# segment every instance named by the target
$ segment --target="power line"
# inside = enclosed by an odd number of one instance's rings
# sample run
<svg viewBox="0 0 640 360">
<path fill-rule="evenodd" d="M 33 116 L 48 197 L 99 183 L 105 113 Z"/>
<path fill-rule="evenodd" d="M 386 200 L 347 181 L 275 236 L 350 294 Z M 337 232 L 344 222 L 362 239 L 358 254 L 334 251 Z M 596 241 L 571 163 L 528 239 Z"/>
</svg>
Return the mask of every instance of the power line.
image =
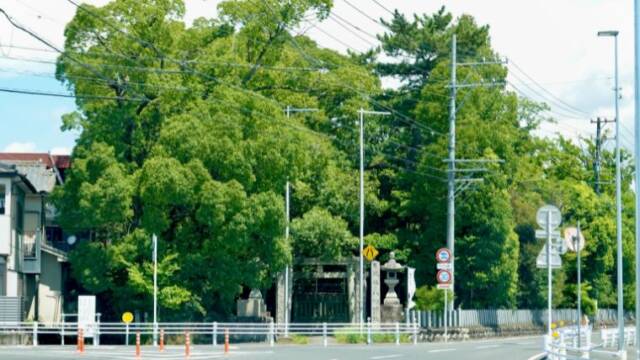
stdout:
<svg viewBox="0 0 640 360">
<path fill-rule="evenodd" d="M 109 96 L 73 94 L 46 91 L 38 90 L 24 89 L 8 88 L 1 87 L 0 92 L 12 93 L 19 94 L 41 96 L 45 96 L 65 98 L 87 99 L 90 100 L 121 100 L 138 101 L 142 102 L 144 101 L 148 101 L 148 99 L 142 98 L 134 98 L 118 96 Z"/>
<path fill-rule="evenodd" d="M 370 33 L 355 25 L 341 16 L 332 11 L 330 15 L 345 23 L 349 26 L 369 37 L 375 40 L 376 41 L 378 40 L 377 36 L 374 35 Z M 334 21 L 338 22 L 335 18 Z"/>
<path fill-rule="evenodd" d="M 511 59 L 510 59 L 509 63 L 532 82 L 537 85 L 540 89 L 556 100 L 561 104 L 567 107 L 566 108 L 571 110 L 579 114 L 586 115 L 588 118 L 589 114 L 588 113 L 574 106 L 567 103 L 563 100 L 551 92 L 541 85 L 534 79 L 529 75 L 519 66 Z"/>
<path fill-rule="evenodd" d="M 377 0 L 372 0 L 372 1 L 385 11 L 393 16 L 395 16 L 395 13 L 383 5 Z"/>
<path fill-rule="evenodd" d="M 347 0 L 343 0 L 346 4 L 361 14 L 368 19 L 377 24 L 381 26 L 385 27 L 384 24 L 381 23 L 376 19 L 372 17 L 366 13 L 356 6 L 352 4 Z"/>
</svg>

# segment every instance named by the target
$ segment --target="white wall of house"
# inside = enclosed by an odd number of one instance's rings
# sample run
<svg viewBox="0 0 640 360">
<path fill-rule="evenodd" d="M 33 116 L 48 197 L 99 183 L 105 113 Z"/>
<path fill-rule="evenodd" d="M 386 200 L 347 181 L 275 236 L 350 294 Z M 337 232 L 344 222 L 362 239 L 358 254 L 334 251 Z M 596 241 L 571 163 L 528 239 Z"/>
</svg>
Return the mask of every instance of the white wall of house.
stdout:
<svg viewBox="0 0 640 360">
<path fill-rule="evenodd" d="M 11 205 L 12 201 L 11 196 L 11 179 L 5 178 L 0 178 L 0 194 L 4 193 L 5 214 L 0 214 L 0 255 L 9 255 L 11 248 Z"/>
<path fill-rule="evenodd" d="M 62 306 L 62 266 L 57 257 L 45 251 L 41 253 L 42 265 L 42 269 L 47 270 L 42 272 L 40 279 L 38 290 L 39 316 L 38 321 L 43 322 L 56 322 L 61 320 Z"/>
<path fill-rule="evenodd" d="M 8 270 L 7 273 L 7 292 L 6 296 L 20 296 L 22 295 L 17 292 L 19 291 L 18 286 L 18 278 L 19 274 L 16 271 L 12 270 Z"/>
</svg>

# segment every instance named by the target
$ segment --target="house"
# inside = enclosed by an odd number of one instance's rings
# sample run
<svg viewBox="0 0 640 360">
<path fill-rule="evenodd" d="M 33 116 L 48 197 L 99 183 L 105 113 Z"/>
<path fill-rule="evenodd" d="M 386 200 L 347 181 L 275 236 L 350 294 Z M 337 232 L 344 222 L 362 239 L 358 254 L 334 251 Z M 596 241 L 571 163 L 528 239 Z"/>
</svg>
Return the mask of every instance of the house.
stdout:
<svg viewBox="0 0 640 360">
<path fill-rule="evenodd" d="M 64 181 L 63 174 L 69 166 L 68 157 L 54 157 L 47 154 L 16 154 L 0 153 L 0 321 L 23 321 L 36 320 L 40 322 L 60 322 L 63 309 L 64 284 L 68 271 L 66 242 L 62 241 L 62 232 L 55 224 L 55 212 L 47 203 L 47 197 L 56 186 Z"/>
</svg>

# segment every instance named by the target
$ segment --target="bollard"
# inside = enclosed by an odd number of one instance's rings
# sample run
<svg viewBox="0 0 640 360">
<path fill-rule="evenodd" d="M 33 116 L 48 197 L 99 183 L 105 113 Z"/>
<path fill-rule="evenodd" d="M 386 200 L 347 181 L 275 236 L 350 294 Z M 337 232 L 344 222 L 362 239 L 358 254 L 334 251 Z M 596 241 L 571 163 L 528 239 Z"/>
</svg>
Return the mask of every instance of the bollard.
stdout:
<svg viewBox="0 0 640 360">
<path fill-rule="evenodd" d="M 399 324 L 400 323 L 396 322 L 395 327 L 395 341 L 396 345 L 399 345 L 400 343 L 400 333 Z"/>
<path fill-rule="evenodd" d="M 159 347 L 159 351 L 162 352 L 164 351 L 164 329 L 161 328 L 160 331 Z"/>
<path fill-rule="evenodd" d="M 188 331 L 185 331 L 185 357 L 190 357 L 190 335 Z"/>
<path fill-rule="evenodd" d="M 80 353 L 84 352 L 84 343 L 83 330 L 82 328 L 78 328 L 77 337 L 77 352 Z"/>
<path fill-rule="evenodd" d="M 138 331 L 136 331 L 136 341 L 135 356 L 136 358 L 140 358 L 141 354 L 140 343 L 140 332 Z"/>
<path fill-rule="evenodd" d="M 61 345 L 64 346 L 65 344 L 65 323 L 64 316 L 62 316 L 61 329 L 61 335 L 60 333 L 61 339 Z"/>
<path fill-rule="evenodd" d="M 36 321 L 34 321 L 33 326 L 33 346 L 38 346 L 38 322 Z"/>
<path fill-rule="evenodd" d="M 323 327 L 323 346 L 326 347 L 327 347 L 328 343 L 327 334 L 327 323 L 325 322 L 324 321 L 322 325 Z"/>
<path fill-rule="evenodd" d="M 369 316 L 367 319 L 367 344 L 369 344 L 369 346 L 372 342 L 371 333 L 371 319 Z"/>
<path fill-rule="evenodd" d="M 229 353 L 229 333 L 228 328 L 225 328 L 224 339 L 224 352 L 225 354 Z"/>
<path fill-rule="evenodd" d="M 125 333 L 125 345 L 128 346 L 129 344 L 129 323 L 126 324 Z"/>
<path fill-rule="evenodd" d="M 212 344 L 213 346 L 217 346 L 217 322 L 215 322 L 213 323 L 212 340 Z"/>
</svg>

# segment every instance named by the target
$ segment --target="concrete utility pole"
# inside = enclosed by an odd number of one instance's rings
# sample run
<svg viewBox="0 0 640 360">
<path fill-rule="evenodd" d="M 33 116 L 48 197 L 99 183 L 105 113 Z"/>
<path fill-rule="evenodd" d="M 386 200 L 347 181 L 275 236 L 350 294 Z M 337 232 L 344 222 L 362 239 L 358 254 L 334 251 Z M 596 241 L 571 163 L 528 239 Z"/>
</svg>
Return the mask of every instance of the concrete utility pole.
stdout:
<svg viewBox="0 0 640 360">
<path fill-rule="evenodd" d="M 620 142 L 620 125 L 621 121 L 619 115 L 619 98 L 618 53 L 618 31 L 600 31 L 597 36 L 614 37 L 614 70 L 615 74 L 614 89 L 615 118 L 616 128 L 616 151 L 615 155 L 616 159 L 616 216 L 617 238 L 617 295 L 618 329 L 619 334 L 618 351 L 624 351 L 624 321 L 623 298 L 623 274 L 622 223 L 621 183 L 621 165 Z"/>
<path fill-rule="evenodd" d="M 456 185 L 455 181 L 456 161 L 455 147 L 456 141 L 455 120 L 456 122 L 456 100 L 457 86 L 456 82 L 457 54 L 457 41 L 455 33 L 452 37 L 451 64 L 451 96 L 450 103 L 449 126 L 448 164 L 447 218 L 447 247 L 451 253 L 451 278 L 452 289 L 451 303 L 448 309 L 453 309 L 455 294 L 455 253 L 454 249 L 455 225 L 455 189 Z"/>
<path fill-rule="evenodd" d="M 364 260 L 363 256 L 364 244 L 364 195 L 365 197 L 364 190 L 364 114 L 385 116 L 391 114 L 390 112 L 370 111 L 360 108 L 359 113 L 359 147 L 360 157 L 359 161 L 360 171 L 360 190 L 359 194 L 360 206 L 359 244 L 359 271 L 360 275 L 359 298 L 359 310 L 361 330 L 364 323 L 365 315 L 365 311 L 364 276 Z"/>
<path fill-rule="evenodd" d="M 604 118 L 598 117 L 595 121 L 591 119 L 591 123 L 596 123 L 596 149 L 594 165 L 594 173 L 595 177 L 594 190 L 598 195 L 600 192 L 600 187 L 601 183 L 600 179 L 601 165 L 601 151 L 603 143 L 602 134 L 602 127 L 608 123 L 613 123 L 615 120 L 609 120 Z"/>
</svg>

